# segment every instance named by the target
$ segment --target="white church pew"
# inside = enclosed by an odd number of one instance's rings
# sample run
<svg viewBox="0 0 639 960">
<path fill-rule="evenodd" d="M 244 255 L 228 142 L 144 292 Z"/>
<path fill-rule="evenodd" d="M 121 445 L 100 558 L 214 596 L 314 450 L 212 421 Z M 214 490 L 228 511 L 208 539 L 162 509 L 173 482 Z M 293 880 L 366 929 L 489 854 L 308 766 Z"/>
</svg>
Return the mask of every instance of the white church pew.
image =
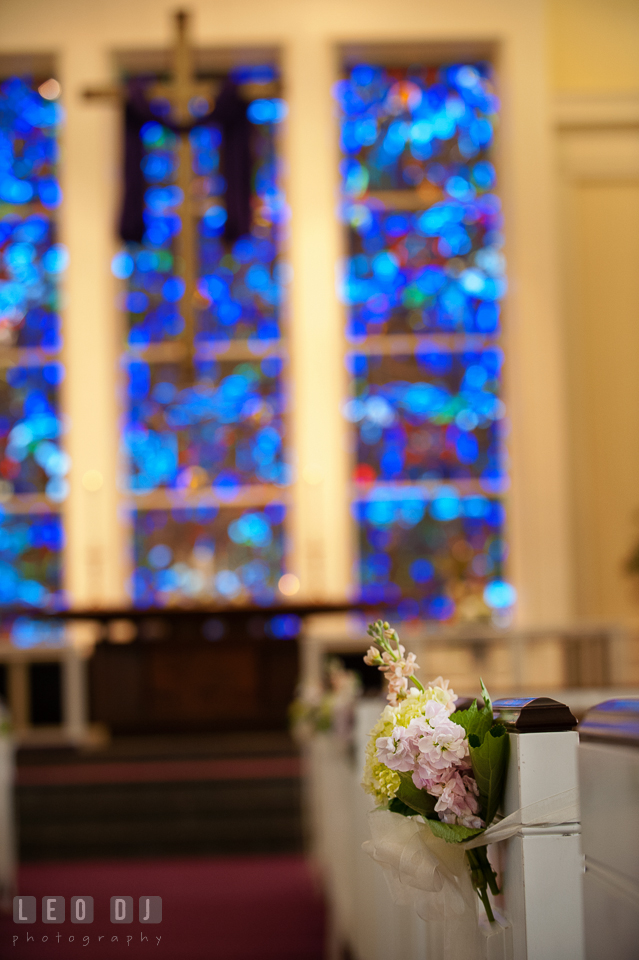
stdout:
<svg viewBox="0 0 639 960">
<path fill-rule="evenodd" d="M 590 710 L 580 725 L 579 769 L 585 866 L 584 885 L 586 944 L 586 960 L 635 960 L 639 954 L 639 699 L 609 700 Z"/>
<path fill-rule="evenodd" d="M 432 955 L 426 953 L 427 927 L 410 908 L 395 905 L 391 899 L 383 872 L 361 848 L 369 836 L 366 814 L 375 804 L 362 790 L 363 754 L 369 732 L 384 706 L 384 701 L 362 700 L 356 710 L 355 755 L 342 742 L 328 734 L 316 735 L 308 746 L 307 768 L 310 781 L 311 825 L 314 853 L 319 866 L 329 906 L 329 937 L 328 960 L 336 960 L 345 945 L 356 960 L 424 960 Z"/>
</svg>

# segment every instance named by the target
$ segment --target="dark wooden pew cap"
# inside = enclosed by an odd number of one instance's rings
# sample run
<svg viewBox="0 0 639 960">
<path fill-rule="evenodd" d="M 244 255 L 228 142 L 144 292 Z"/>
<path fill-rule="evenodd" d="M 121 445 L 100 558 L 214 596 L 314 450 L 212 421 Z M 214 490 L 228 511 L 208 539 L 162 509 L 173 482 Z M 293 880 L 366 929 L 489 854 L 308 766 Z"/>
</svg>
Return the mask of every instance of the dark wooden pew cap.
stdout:
<svg viewBox="0 0 639 960">
<path fill-rule="evenodd" d="M 557 732 L 571 730 L 576 726 L 577 722 L 568 706 L 553 699 L 545 697 L 534 697 L 530 698 L 508 698 L 495 701 L 493 705 L 495 717 L 506 726 L 509 731 L 521 733 L 544 732 Z"/>
</svg>

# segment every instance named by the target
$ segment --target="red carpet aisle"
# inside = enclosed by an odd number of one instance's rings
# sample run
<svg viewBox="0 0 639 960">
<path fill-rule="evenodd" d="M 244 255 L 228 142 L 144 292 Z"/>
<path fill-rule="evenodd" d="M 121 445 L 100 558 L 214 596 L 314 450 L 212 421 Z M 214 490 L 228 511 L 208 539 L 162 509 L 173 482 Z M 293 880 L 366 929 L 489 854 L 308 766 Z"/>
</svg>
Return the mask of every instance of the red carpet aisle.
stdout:
<svg viewBox="0 0 639 960">
<path fill-rule="evenodd" d="M 70 924 L 69 920 L 60 925 L 17 925 L 3 916 L 0 920 L 0 957 L 36 960 L 86 958 L 155 958 L 159 960 L 321 960 L 323 953 L 323 909 L 304 861 L 298 856 L 259 857 L 113 862 L 38 863 L 21 866 L 19 877 L 20 893 L 37 897 L 39 910 L 41 896 L 66 896 L 67 917 L 71 896 L 93 895 L 96 915 L 91 925 Z M 113 925 L 109 920 L 110 896 L 133 896 L 136 919 L 138 896 L 159 894 L 163 899 L 163 923 L 156 925 L 141 924 Z M 140 942 L 141 935 L 148 936 L 148 942 Z M 35 939 L 27 943 L 27 933 Z M 13 936 L 20 937 L 13 947 Z"/>
</svg>

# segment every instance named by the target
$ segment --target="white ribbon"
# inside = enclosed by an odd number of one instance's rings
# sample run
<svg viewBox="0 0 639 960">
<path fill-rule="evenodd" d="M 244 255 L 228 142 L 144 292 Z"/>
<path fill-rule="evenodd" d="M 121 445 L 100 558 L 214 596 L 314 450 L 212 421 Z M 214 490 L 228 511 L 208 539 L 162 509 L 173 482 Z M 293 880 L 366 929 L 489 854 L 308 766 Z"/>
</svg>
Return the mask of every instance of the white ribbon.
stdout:
<svg viewBox="0 0 639 960">
<path fill-rule="evenodd" d="M 476 960 L 480 955 L 480 934 L 478 924 L 478 899 L 470 878 L 470 872 L 465 854 L 467 850 L 508 839 L 525 827 L 573 824 L 579 820 L 578 794 L 575 788 L 519 809 L 490 827 L 483 833 L 463 843 L 449 843 L 434 836 L 428 825 L 419 817 L 409 818 L 381 809 L 371 811 L 368 816 L 372 839 L 363 844 L 363 850 L 382 866 L 394 903 L 412 906 L 420 917 L 426 921 L 440 926 L 443 943 L 442 960 Z"/>
<path fill-rule="evenodd" d="M 525 806 L 519 809 L 488 828 L 481 834 L 459 845 L 466 849 L 470 849 L 502 841 L 515 835 L 522 827 L 535 826 L 548 826 L 560 824 L 578 822 L 580 817 L 578 792 L 576 788 L 571 789 Z"/>
</svg>

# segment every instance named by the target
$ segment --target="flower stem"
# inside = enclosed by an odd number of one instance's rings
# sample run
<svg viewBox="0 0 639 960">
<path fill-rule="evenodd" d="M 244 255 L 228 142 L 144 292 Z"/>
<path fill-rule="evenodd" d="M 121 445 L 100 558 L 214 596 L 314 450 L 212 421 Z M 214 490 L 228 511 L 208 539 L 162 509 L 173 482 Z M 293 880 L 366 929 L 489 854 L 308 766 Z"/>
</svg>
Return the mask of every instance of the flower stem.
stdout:
<svg viewBox="0 0 639 960">
<path fill-rule="evenodd" d="M 497 876 L 490 863 L 487 856 L 487 847 L 476 848 L 476 853 L 478 862 L 492 894 L 496 896 L 501 892 L 497 884 Z"/>
<path fill-rule="evenodd" d="M 496 880 L 496 875 L 491 866 L 487 856 L 486 846 L 466 851 L 471 871 L 471 882 L 484 906 L 488 919 L 491 923 L 495 920 L 488 894 L 488 888 L 495 896 L 500 892 Z"/>
<path fill-rule="evenodd" d="M 484 906 L 486 913 L 489 922 L 494 923 L 495 919 L 489 899 L 488 894 L 485 887 L 480 891 L 478 891 L 481 900 Z"/>
</svg>

